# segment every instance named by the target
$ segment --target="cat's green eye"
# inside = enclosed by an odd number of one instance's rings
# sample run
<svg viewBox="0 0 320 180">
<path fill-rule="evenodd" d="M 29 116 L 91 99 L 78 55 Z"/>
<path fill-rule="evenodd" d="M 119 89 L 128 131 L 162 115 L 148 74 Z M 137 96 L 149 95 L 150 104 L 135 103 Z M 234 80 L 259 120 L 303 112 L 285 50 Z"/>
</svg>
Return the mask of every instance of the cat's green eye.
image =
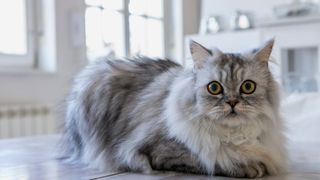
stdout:
<svg viewBox="0 0 320 180">
<path fill-rule="evenodd" d="M 223 91 L 223 89 L 219 82 L 215 81 L 210 82 L 207 86 L 207 89 L 210 94 L 215 95 L 221 94 Z"/>
<path fill-rule="evenodd" d="M 252 94 L 256 89 L 256 83 L 254 81 L 250 80 L 247 80 L 243 82 L 241 86 L 240 91 L 245 94 Z"/>
</svg>

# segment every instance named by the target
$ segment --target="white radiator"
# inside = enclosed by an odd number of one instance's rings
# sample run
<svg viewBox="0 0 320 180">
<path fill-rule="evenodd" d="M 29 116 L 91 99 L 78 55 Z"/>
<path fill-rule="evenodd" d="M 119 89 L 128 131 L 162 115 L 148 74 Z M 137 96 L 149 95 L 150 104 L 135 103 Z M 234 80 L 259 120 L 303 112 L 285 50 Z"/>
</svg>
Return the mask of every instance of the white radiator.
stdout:
<svg viewBox="0 0 320 180">
<path fill-rule="evenodd" d="M 48 105 L 27 104 L 23 105 L 0 105 L 0 138 L 10 138 L 26 136 L 32 136 L 37 135 L 50 134 L 55 133 L 57 129 L 57 124 L 54 115 L 52 106 Z"/>
</svg>

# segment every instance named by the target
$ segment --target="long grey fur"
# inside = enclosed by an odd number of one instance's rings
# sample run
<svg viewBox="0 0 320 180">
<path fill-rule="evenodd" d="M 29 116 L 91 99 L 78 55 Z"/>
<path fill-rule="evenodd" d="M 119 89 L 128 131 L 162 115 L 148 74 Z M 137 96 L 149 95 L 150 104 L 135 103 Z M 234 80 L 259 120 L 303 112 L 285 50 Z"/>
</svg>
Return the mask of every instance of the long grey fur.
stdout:
<svg viewBox="0 0 320 180">
<path fill-rule="evenodd" d="M 269 174 L 275 174 L 285 171 L 285 156 L 281 131 L 281 121 L 278 115 L 278 107 L 276 85 L 267 67 L 254 59 L 264 57 L 229 54 L 216 51 L 212 52 L 194 43 L 192 51 L 196 66 L 195 71 L 185 69 L 181 66 L 169 60 L 152 59 L 144 57 L 140 57 L 133 59 L 109 59 L 99 61 L 88 66 L 78 74 L 74 81 L 74 85 L 67 99 L 67 106 L 65 116 L 65 127 L 64 142 L 66 159 L 71 162 L 82 163 L 95 168 L 117 171 L 131 171 L 149 173 L 159 170 L 178 171 L 191 173 L 240 177 L 259 177 Z M 227 99 L 238 92 L 234 91 L 248 76 L 262 86 L 257 88 L 257 94 L 250 97 L 235 95 L 244 103 L 243 108 L 248 107 L 248 115 L 239 115 L 238 119 L 227 116 L 225 112 L 221 113 L 216 108 L 225 107 Z M 212 97 L 206 90 L 206 84 L 213 80 L 220 81 L 225 87 L 226 93 L 221 97 Z M 240 143 L 231 141 L 226 142 L 224 138 L 226 133 L 237 132 L 238 127 L 248 140 Z M 250 73 L 246 71 L 254 69 L 258 70 Z M 257 75 L 259 69 L 263 74 Z M 266 106 L 266 111 L 260 108 Z"/>
<path fill-rule="evenodd" d="M 157 60 L 144 57 L 125 60 L 103 60 L 89 66 L 78 75 L 75 79 L 75 85 L 67 100 L 68 104 L 66 114 L 65 137 L 67 141 L 66 145 L 68 158 L 73 161 L 77 161 L 103 169 L 122 170 L 143 171 L 151 167 L 155 170 L 176 170 L 190 172 L 200 172 L 201 167 L 195 156 L 189 152 L 185 146 L 173 138 L 169 137 L 162 115 L 164 102 L 168 95 L 172 81 L 183 69 L 181 66 L 169 60 Z M 142 142 L 133 145 L 138 154 L 148 157 L 150 167 L 139 166 L 139 159 L 136 159 L 134 165 L 123 162 L 117 154 L 121 144 L 140 131 L 136 129 L 147 132 L 148 136 L 143 138 Z"/>
</svg>

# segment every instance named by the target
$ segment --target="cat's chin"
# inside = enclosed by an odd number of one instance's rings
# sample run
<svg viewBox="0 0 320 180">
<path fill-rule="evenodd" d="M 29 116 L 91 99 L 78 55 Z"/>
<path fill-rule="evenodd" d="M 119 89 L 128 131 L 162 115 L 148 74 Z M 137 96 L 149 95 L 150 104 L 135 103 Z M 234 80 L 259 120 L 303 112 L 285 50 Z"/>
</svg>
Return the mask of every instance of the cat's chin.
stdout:
<svg viewBox="0 0 320 180">
<path fill-rule="evenodd" d="M 213 120 L 215 124 L 221 125 L 223 126 L 232 128 L 241 126 L 245 124 L 248 124 L 256 115 L 251 112 L 243 110 L 244 109 L 233 108 L 235 109 L 227 108 L 229 109 L 224 109 L 221 111 L 215 111 L 207 112 L 206 114 L 209 120 L 210 118 L 211 122 Z"/>
<path fill-rule="evenodd" d="M 222 122 L 220 122 L 220 124 L 231 128 L 238 127 L 242 125 L 243 123 L 244 125 L 244 122 L 241 118 L 237 117 L 230 117 L 232 118 L 227 118 Z"/>
</svg>

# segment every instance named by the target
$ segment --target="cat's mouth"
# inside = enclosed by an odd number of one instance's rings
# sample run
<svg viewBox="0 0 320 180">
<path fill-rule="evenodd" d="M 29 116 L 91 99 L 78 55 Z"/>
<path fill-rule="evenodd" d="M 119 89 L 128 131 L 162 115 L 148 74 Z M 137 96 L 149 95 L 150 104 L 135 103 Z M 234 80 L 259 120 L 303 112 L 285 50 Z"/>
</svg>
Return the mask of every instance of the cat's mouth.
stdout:
<svg viewBox="0 0 320 180">
<path fill-rule="evenodd" d="M 233 118 L 231 117 L 235 117 L 239 115 L 239 112 L 238 114 L 234 108 L 232 108 L 228 114 L 227 115 L 227 116 Z"/>
<path fill-rule="evenodd" d="M 212 113 L 213 117 L 213 119 L 217 119 L 217 120 L 222 122 L 231 121 L 229 120 L 234 121 L 232 120 L 238 121 L 239 117 L 241 120 L 241 118 L 246 117 L 246 116 L 245 112 L 240 109 L 237 109 L 240 107 L 233 107 L 235 108 L 230 107 L 228 108 L 226 108 L 222 111 L 214 112 Z"/>
<path fill-rule="evenodd" d="M 241 116 L 244 117 L 242 116 L 246 116 L 246 114 L 241 108 L 239 109 L 236 107 L 232 108 L 230 108 L 228 112 L 227 112 L 225 117 L 230 118 L 237 118 Z"/>
<path fill-rule="evenodd" d="M 230 109 L 227 113 L 226 112 L 222 118 L 221 116 L 221 121 L 220 119 L 219 124 L 223 125 L 227 127 L 237 127 L 241 125 L 243 122 L 244 124 L 243 118 L 244 120 L 243 116 L 244 118 L 243 114 L 235 109 Z"/>
</svg>

